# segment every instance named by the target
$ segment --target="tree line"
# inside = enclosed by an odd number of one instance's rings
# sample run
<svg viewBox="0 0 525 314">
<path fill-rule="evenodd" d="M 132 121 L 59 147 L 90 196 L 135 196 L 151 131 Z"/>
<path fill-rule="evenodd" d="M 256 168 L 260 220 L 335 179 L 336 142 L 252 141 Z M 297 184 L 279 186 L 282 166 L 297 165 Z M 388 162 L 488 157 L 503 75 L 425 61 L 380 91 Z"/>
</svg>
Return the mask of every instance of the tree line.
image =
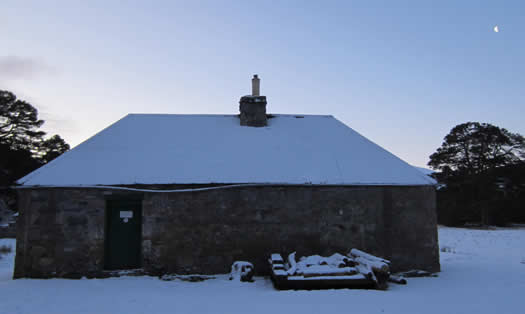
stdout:
<svg viewBox="0 0 525 314">
<path fill-rule="evenodd" d="M 45 133 L 41 128 L 45 120 L 39 119 L 37 109 L 27 102 L 19 99 L 11 91 L 0 90 L 0 197 L 7 199 L 9 203 L 13 203 L 14 198 L 12 190 L 9 187 L 15 184 L 17 180 L 36 169 L 54 159 L 71 148 L 59 135 L 54 135 L 47 138 Z"/>
<path fill-rule="evenodd" d="M 437 171 L 433 176 L 438 180 L 437 199 L 438 222 L 442 224 L 459 226 L 468 223 L 478 223 L 484 225 L 503 225 L 513 222 L 525 222 L 525 138 L 521 135 L 488 123 L 468 122 L 456 126 L 445 136 L 443 144 L 430 157 L 429 166 Z"/>
</svg>

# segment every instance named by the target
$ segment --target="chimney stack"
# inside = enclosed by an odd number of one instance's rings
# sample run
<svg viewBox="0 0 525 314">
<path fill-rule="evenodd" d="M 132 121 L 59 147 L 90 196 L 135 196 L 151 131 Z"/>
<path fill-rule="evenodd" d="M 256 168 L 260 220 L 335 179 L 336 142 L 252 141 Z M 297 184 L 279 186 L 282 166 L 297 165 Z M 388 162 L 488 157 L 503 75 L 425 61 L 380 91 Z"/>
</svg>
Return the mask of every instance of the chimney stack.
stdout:
<svg viewBox="0 0 525 314">
<path fill-rule="evenodd" d="M 266 96 L 260 96 L 260 80 L 256 73 L 252 79 L 252 95 L 249 95 L 241 97 L 239 109 L 240 109 L 240 126 L 262 127 L 267 125 L 266 106 L 267 105 Z"/>
</svg>

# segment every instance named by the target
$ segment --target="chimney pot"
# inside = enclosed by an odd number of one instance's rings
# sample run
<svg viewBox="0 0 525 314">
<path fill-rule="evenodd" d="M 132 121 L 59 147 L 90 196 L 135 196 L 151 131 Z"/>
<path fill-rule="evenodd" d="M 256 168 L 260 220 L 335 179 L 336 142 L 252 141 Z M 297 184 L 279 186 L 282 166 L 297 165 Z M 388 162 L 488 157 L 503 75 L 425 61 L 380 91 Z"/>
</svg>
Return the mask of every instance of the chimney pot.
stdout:
<svg viewBox="0 0 525 314">
<path fill-rule="evenodd" d="M 255 74 L 252 79 L 252 96 L 260 96 L 260 79 L 259 79 L 257 74 Z"/>
</svg>

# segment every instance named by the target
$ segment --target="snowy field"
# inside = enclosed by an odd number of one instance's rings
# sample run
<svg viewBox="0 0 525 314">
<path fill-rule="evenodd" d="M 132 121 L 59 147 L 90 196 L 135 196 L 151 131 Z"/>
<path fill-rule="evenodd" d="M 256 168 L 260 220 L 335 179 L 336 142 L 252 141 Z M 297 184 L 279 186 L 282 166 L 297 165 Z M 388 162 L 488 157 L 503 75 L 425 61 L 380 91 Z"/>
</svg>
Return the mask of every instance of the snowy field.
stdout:
<svg viewBox="0 0 525 314">
<path fill-rule="evenodd" d="M 255 283 L 237 283 L 228 281 L 226 276 L 219 276 L 215 279 L 202 282 L 162 281 L 152 277 L 126 277 L 106 279 L 76 280 L 55 279 L 51 280 L 11 280 L 14 254 L 4 255 L 0 262 L 0 313 L 12 314 L 25 313 L 37 314 L 104 313 L 148 313 L 320 313 L 471 313 L 484 314 L 525 313 L 525 228 L 510 228 L 490 230 L 476 230 L 440 227 L 439 234 L 442 271 L 437 278 L 410 278 L 406 286 L 391 284 L 388 291 L 362 290 L 285 291 L 275 291 L 269 279 L 257 278 Z M 0 245 L 16 245 L 13 239 L 0 239 Z"/>
</svg>

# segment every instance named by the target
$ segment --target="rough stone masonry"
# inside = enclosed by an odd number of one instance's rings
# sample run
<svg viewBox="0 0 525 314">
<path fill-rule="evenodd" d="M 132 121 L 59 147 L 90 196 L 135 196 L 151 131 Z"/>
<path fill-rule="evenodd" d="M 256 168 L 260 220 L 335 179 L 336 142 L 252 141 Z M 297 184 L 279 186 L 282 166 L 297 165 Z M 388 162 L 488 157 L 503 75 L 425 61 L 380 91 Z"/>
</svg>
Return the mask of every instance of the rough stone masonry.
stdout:
<svg viewBox="0 0 525 314">
<path fill-rule="evenodd" d="M 337 252 L 346 253 L 354 247 L 391 260 L 393 271 L 416 269 L 439 271 L 439 259 L 435 204 L 435 191 L 433 186 L 370 186 L 262 185 L 225 188 L 179 193 L 162 193 L 118 190 L 106 188 L 19 188 L 20 209 L 14 278 L 31 277 L 35 278 L 66 277 L 70 278 L 107 276 L 105 269 L 105 213 L 108 199 L 140 199 L 142 206 L 142 267 L 145 273 L 156 275 L 171 273 L 184 274 L 197 273 L 204 274 L 227 273 L 234 260 L 245 260 L 254 263 L 257 274 L 267 273 L 267 259 L 271 252 L 287 254 L 297 250 L 297 256 L 316 254 L 327 255 Z M 171 188 L 164 186 L 149 186 L 156 189 Z"/>
</svg>

